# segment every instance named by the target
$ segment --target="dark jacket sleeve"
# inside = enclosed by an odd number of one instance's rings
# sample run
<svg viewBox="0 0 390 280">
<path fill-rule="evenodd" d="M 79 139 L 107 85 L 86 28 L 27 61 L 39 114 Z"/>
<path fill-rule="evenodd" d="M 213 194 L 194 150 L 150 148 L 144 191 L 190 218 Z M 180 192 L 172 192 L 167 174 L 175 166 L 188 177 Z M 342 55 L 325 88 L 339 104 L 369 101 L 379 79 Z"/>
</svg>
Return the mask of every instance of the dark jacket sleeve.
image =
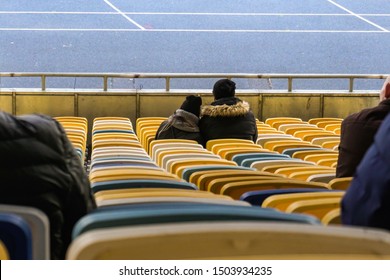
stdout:
<svg viewBox="0 0 390 280">
<path fill-rule="evenodd" d="M 390 118 L 388 117 L 380 128 L 376 136 L 374 142 L 369 149 L 358 167 L 354 178 L 342 200 L 342 220 L 343 224 L 350 225 L 374 227 L 382 228 L 390 230 L 390 147 Z"/>
<path fill-rule="evenodd" d="M 376 107 L 365 109 L 358 113 L 353 114 L 345 118 L 341 125 L 341 131 L 339 149 L 339 156 L 336 171 L 336 177 L 350 177 L 354 175 L 356 169 L 366 152 L 374 141 L 374 137 L 382 122 L 386 117 L 390 111 L 390 99 L 383 101 Z"/>
<path fill-rule="evenodd" d="M 61 125 L 50 117 L 42 115 L 29 115 L 17 117 L 0 111 L 0 174 L 2 185 L 0 189 L 0 203 L 31 206 L 40 209 L 48 216 L 50 223 L 51 258 L 56 259 L 64 258 L 67 247 L 70 241 L 71 232 L 76 221 L 95 207 L 95 202 L 91 192 L 88 178 L 83 168 L 80 160 Z"/>
</svg>

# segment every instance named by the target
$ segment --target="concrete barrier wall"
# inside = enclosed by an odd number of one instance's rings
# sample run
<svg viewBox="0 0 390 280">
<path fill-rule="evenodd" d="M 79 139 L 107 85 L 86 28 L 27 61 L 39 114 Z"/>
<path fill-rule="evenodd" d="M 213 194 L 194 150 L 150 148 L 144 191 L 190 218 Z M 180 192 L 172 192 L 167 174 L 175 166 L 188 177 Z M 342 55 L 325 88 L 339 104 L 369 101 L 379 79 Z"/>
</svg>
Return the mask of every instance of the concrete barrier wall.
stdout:
<svg viewBox="0 0 390 280">
<path fill-rule="evenodd" d="M 187 94 L 199 94 L 203 100 L 203 104 L 209 104 L 214 100 L 210 91 L 199 91 L 168 93 L 155 91 L 141 92 L 113 92 L 95 91 L 73 92 L 60 91 L 54 92 L 30 91 L 11 91 L 1 90 L 0 95 L 0 109 L 4 111 L 18 115 L 33 113 L 39 113 L 54 116 L 79 116 L 86 117 L 91 125 L 95 117 L 110 116 L 118 116 L 130 118 L 135 126 L 135 121 L 138 117 L 159 116 L 167 117 L 175 111 L 182 103 Z M 379 102 L 378 93 L 269 93 L 247 92 L 237 92 L 237 97 L 247 101 L 250 105 L 256 117 L 261 121 L 271 117 L 286 116 L 299 117 L 305 120 L 317 117 L 337 117 L 344 118 L 350 114 L 365 108 L 376 106 Z"/>
<path fill-rule="evenodd" d="M 168 93 L 150 92 L 146 93 L 120 92 L 27 92 L 8 92 L 0 91 L 0 109 L 4 111 L 18 115 L 33 113 L 40 113 L 55 116 L 73 115 L 86 117 L 91 120 L 96 117 L 105 116 L 119 116 L 128 117 L 133 120 L 139 117 L 156 116 L 169 116 L 180 106 L 188 93 Z M 364 108 L 376 106 L 379 101 L 378 94 L 374 93 L 344 94 L 318 93 L 237 93 L 237 97 L 241 98 L 249 103 L 254 114 L 261 120 L 271 117 L 284 116 L 300 117 L 304 120 L 316 117 L 345 117 Z M 203 98 L 203 104 L 209 104 L 214 100 L 210 92 L 196 92 Z"/>
</svg>

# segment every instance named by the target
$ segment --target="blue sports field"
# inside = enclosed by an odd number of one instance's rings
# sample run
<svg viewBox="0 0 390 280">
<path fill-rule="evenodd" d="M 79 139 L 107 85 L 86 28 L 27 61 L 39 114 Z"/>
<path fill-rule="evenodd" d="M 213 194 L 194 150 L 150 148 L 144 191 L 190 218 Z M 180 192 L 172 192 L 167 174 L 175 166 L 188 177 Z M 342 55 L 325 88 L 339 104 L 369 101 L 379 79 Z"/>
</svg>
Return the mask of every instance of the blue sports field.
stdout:
<svg viewBox="0 0 390 280">
<path fill-rule="evenodd" d="M 295 1 L 277 0 L 145 0 L 141 1 L 117 0 L 17 0 L 9 1 L 1 0 L 0 5 L 0 72 L 41 72 L 156 73 L 303 73 L 356 74 L 390 74 L 390 0 L 299 0 Z M 15 80 L 2 78 L 0 82 L 0 87 L 13 87 Z M 249 81 L 239 86 L 244 87 L 252 86 Z M 378 88 L 378 82 L 369 87 Z M 129 87 L 137 87 L 129 82 Z M 189 87 L 199 86 L 190 83 Z M 199 87 L 208 87 L 208 83 Z M 259 83 L 259 87 L 268 87 Z M 326 87 L 333 86 L 329 82 Z"/>
</svg>

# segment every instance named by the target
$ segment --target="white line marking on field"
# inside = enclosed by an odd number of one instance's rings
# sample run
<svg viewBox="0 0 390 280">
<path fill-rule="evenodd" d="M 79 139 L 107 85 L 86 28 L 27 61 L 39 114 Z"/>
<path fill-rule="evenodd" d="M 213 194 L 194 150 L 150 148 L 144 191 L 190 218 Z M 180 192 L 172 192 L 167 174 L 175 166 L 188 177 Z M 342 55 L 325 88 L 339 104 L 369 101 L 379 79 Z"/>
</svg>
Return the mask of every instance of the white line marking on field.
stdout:
<svg viewBox="0 0 390 280">
<path fill-rule="evenodd" d="M 180 32 L 219 33 L 364 33 L 368 34 L 373 33 L 384 33 L 383 31 L 353 30 L 259 30 L 253 29 L 245 30 L 225 29 L 227 30 L 199 29 L 142 29 L 115 29 L 93 28 L 89 29 L 61 28 L 0 28 L 0 31 L 37 31 L 60 32 Z"/>
<path fill-rule="evenodd" d="M 169 15 L 178 16 L 182 15 L 205 16 L 293 16 L 303 16 L 314 17 L 318 16 L 335 17 L 350 17 L 358 15 L 360 16 L 381 17 L 390 17 L 390 13 L 384 14 L 365 14 L 325 13 L 202 13 L 180 12 L 121 12 L 125 15 Z M 0 14 L 34 14 L 73 15 L 117 15 L 118 12 L 88 12 L 54 11 L 0 11 Z"/>
<path fill-rule="evenodd" d="M 109 1 L 108 0 L 104 0 L 105 3 L 115 10 L 121 15 L 125 18 L 130 22 L 138 27 L 139 29 L 144 30 L 145 28 L 129 17 L 115 6 Z"/>
<path fill-rule="evenodd" d="M 388 32 L 390 31 L 386 29 L 379 25 L 372 22 L 373 21 L 368 20 L 361 16 L 353 12 L 339 4 L 331 0 L 328 0 L 328 2 L 336 6 L 350 14 L 358 18 L 383 31 Z"/>
</svg>

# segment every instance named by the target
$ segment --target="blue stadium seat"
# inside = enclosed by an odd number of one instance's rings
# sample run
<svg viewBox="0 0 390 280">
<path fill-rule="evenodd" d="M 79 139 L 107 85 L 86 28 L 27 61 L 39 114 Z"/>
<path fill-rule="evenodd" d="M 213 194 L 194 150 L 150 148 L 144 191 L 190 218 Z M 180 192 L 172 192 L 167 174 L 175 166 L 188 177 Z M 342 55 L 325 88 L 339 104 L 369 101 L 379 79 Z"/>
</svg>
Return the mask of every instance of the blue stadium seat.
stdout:
<svg viewBox="0 0 390 280">
<path fill-rule="evenodd" d="M 153 179 L 148 180 L 144 179 L 141 180 L 131 179 L 129 180 L 122 180 L 108 181 L 92 183 L 91 186 L 93 192 L 95 193 L 99 191 L 106 190 L 118 189 L 133 188 L 168 188 L 183 189 L 194 190 L 199 189 L 195 185 L 187 182 Z"/>
<path fill-rule="evenodd" d="M 252 205 L 257 206 L 261 206 L 264 200 L 268 197 L 272 195 L 283 194 L 293 193 L 310 192 L 325 192 L 334 191 L 332 190 L 320 189 L 298 188 L 293 188 L 289 189 L 272 189 L 268 190 L 250 191 L 243 194 L 240 198 L 240 200 L 248 202 Z"/>
<path fill-rule="evenodd" d="M 172 203 L 168 204 L 154 203 L 156 204 L 126 205 L 116 206 L 100 208 L 81 218 L 76 224 L 73 230 L 72 239 L 87 231 L 94 229 L 135 225 L 145 225 L 167 223 L 210 221 L 269 221 L 288 222 L 320 225 L 320 221 L 312 216 L 283 213 L 272 209 L 267 209 L 256 207 L 223 205 L 184 203 Z"/>
<path fill-rule="evenodd" d="M 8 251 L 11 260 L 32 260 L 32 237 L 31 230 L 28 224 L 24 219 L 19 216 L 14 214 L 4 213 L 0 213 L 0 239 L 6 247 Z"/>
<path fill-rule="evenodd" d="M 280 154 L 274 153 L 276 154 L 270 153 L 245 153 L 243 154 L 239 154 L 232 157 L 232 160 L 236 162 L 238 165 L 242 165 L 242 162 L 247 159 L 249 159 L 258 158 L 259 160 L 265 157 L 270 157 L 287 158 L 291 158 L 287 155 Z"/>
</svg>

